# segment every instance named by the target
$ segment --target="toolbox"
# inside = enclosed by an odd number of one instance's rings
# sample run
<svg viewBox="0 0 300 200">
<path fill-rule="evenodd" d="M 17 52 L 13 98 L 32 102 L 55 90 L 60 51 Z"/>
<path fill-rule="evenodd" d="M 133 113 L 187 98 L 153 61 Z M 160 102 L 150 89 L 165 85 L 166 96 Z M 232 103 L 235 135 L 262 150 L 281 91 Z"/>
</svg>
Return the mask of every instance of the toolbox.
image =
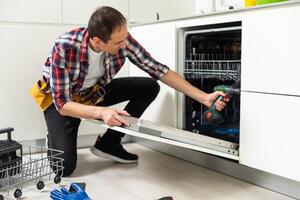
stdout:
<svg viewBox="0 0 300 200">
<path fill-rule="evenodd" d="M 20 168 L 16 168 L 13 166 L 20 166 L 20 163 L 22 163 L 22 145 L 19 143 L 11 139 L 11 133 L 14 129 L 10 127 L 8 128 L 0 129 L 0 134 L 4 134 L 7 133 L 7 139 L 4 140 L 0 140 L 0 179 L 7 176 L 7 175 L 11 176 L 20 173 Z M 6 170 L 5 172 L 5 169 L 12 169 L 10 170 Z M 9 174 L 3 174 L 3 172 L 7 173 Z"/>
</svg>

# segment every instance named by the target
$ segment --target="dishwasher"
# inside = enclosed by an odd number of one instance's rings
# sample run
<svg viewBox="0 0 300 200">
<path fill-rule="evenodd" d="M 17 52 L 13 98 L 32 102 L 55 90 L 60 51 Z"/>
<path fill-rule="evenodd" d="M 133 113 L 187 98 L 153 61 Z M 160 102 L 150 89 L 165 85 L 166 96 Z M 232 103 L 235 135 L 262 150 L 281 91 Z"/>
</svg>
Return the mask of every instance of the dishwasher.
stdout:
<svg viewBox="0 0 300 200">
<path fill-rule="evenodd" d="M 205 92 L 210 93 L 223 86 L 235 86 L 240 91 L 241 75 L 241 60 L 242 22 L 240 21 L 230 22 L 189 27 L 180 28 L 178 36 L 179 37 L 178 66 L 183 66 L 182 68 L 178 68 L 178 72 L 191 84 Z M 236 148 L 235 155 L 238 155 L 240 128 L 240 92 L 238 92 L 230 95 L 230 100 L 224 109 L 220 114 L 222 118 L 221 123 L 208 123 L 205 119 L 205 114 L 208 108 L 187 96 L 180 94 L 178 97 L 179 112 L 178 127 L 187 131 L 232 143 Z"/>
<path fill-rule="evenodd" d="M 236 84 L 240 89 L 241 59 L 241 22 L 227 23 L 195 27 L 184 30 L 183 59 L 183 65 L 182 73 L 186 80 L 196 87 L 208 93 L 215 91 L 219 86 L 228 86 Z M 185 130 L 200 134 L 206 135 L 235 143 L 239 143 L 240 100 L 240 96 L 238 92 L 229 96 L 230 100 L 221 114 L 223 119 L 221 123 L 205 123 L 204 113 L 208 109 L 203 105 L 186 96 L 181 96 L 181 106 L 183 109 L 182 123 Z"/>
</svg>

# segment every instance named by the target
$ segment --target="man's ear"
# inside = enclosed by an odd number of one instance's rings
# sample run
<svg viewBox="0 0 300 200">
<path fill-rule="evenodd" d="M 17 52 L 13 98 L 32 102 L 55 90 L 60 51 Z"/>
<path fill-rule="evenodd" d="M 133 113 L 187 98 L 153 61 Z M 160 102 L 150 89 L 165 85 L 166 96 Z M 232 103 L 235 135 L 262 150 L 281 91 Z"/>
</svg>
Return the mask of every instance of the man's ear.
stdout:
<svg viewBox="0 0 300 200">
<path fill-rule="evenodd" d="M 92 38 L 92 41 L 96 44 L 98 45 L 105 44 L 107 43 L 105 42 L 100 38 L 95 36 L 95 37 Z"/>
<path fill-rule="evenodd" d="M 102 43 L 102 40 L 101 39 L 97 37 L 93 37 L 92 39 L 93 43 L 96 43 L 94 44 L 98 45 Z"/>
</svg>

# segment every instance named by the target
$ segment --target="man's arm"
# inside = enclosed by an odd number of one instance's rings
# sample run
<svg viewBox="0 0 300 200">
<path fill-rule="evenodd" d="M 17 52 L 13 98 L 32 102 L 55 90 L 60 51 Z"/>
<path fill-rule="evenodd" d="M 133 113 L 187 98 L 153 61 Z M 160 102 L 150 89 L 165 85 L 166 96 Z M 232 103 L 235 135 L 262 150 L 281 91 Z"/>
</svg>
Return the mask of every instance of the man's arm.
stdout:
<svg viewBox="0 0 300 200">
<path fill-rule="evenodd" d="M 183 78 L 175 72 L 171 70 L 170 70 L 163 76 L 162 76 L 160 80 L 167 85 L 181 92 L 199 102 L 207 106 L 208 107 L 214 102 L 217 97 L 221 95 L 224 96 L 225 94 L 221 92 L 216 92 L 208 94 L 195 87 L 188 82 Z M 222 101 L 218 101 L 215 103 L 217 110 L 222 110 L 226 104 Z"/>
<path fill-rule="evenodd" d="M 224 93 L 220 92 L 216 92 L 209 94 L 206 93 L 193 86 L 175 72 L 169 69 L 169 67 L 156 61 L 129 33 L 127 39 L 127 44 L 126 48 L 128 52 L 127 56 L 131 62 L 143 70 L 148 73 L 155 79 L 160 79 L 164 83 L 177 90 L 183 93 L 201 103 L 207 106 L 211 105 L 217 97 L 221 95 L 224 96 Z M 222 110 L 226 104 L 220 100 L 215 103 L 217 110 Z"/>
<path fill-rule="evenodd" d="M 129 127 L 129 123 L 122 117 L 122 115 L 129 116 L 131 115 L 127 112 L 123 110 L 118 110 L 111 108 L 104 107 L 98 106 L 86 105 L 71 101 L 70 101 L 66 103 L 65 103 L 61 109 L 59 109 L 59 113 L 62 115 L 66 116 L 70 116 L 78 118 L 93 119 L 102 119 L 105 123 L 106 124 L 110 126 L 120 126 L 123 124 Z"/>
</svg>

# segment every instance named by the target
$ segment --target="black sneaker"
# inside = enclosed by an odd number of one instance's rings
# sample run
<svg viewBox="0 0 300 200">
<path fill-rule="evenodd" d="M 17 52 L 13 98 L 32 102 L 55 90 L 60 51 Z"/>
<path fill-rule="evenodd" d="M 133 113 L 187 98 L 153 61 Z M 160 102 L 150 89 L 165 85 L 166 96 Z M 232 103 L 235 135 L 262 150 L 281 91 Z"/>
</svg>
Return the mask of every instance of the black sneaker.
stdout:
<svg viewBox="0 0 300 200">
<path fill-rule="evenodd" d="M 121 144 L 110 146 L 101 145 L 100 142 L 96 142 L 96 143 L 90 150 L 93 154 L 99 157 L 111 159 L 117 162 L 122 163 L 134 163 L 138 161 L 138 155 L 130 153 L 125 150 Z"/>
<path fill-rule="evenodd" d="M 166 196 L 168 197 L 163 197 L 157 200 L 172 200 L 174 199 L 170 196 Z"/>
</svg>

